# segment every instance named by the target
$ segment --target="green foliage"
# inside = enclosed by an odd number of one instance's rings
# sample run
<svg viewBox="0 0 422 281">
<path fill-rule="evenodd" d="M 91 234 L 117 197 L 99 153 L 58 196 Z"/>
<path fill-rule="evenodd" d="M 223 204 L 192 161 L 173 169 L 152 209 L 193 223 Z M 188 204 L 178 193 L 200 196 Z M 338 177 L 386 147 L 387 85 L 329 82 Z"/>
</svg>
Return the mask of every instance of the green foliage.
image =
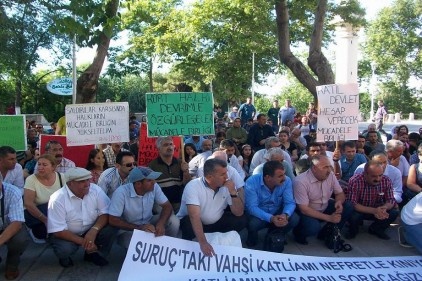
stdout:
<svg viewBox="0 0 422 281">
<path fill-rule="evenodd" d="M 254 99 L 254 105 L 257 111 L 257 112 L 267 114 L 268 110 L 272 107 L 272 101 L 268 98 L 264 96 L 257 94 Z"/>
</svg>

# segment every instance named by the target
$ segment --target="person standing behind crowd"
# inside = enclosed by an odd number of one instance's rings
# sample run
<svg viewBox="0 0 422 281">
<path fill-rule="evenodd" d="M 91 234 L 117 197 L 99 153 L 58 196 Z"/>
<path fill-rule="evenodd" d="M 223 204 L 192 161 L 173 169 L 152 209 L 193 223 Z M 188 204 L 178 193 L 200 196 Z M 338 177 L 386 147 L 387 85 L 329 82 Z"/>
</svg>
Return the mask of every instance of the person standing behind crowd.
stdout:
<svg viewBox="0 0 422 281">
<path fill-rule="evenodd" d="M 90 171 L 92 176 L 91 181 L 91 183 L 93 183 L 97 184 L 102 172 L 108 168 L 103 152 L 99 149 L 92 149 L 89 153 L 88 157 L 88 161 L 85 168 L 89 171 Z"/>
<path fill-rule="evenodd" d="M 258 114 L 257 119 L 257 123 L 256 123 L 251 127 L 249 131 L 247 143 L 251 145 L 253 149 L 253 150 L 257 151 L 261 149 L 265 148 L 265 141 L 268 137 L 275 136 L 272 127 L 266 124 L 267 118 L 268 117 L 264 114 Z"/>
<path fill-rule="evenodd" d="M 238 115 L 238 107 L 234 106 L 236 107 L 233 107 L 231 112 L 229 113 L 228 117 L 231 123 L 233 123 L 236 117 L 237 119 Z"/>
<path fill-rule="evenodd" d="M 252 98 L 250 97 L 248 97 L 245 104 L 244 102 L 240 107 L 238 113 L 238 115 L 241 119 L 242 126 L 243 126 L 247 123 L 248 119 L 254 118 L 256 113 L 256 110 L 254 106 L 251 102 L 252 102 Z"/>
<path fill-rule="evenodd" d="M 278 114 L 279 126 L 286 126 L 288 121 L 289 121 L 293 122 L 295 114 L 296 114 L 296 109 L 291 105 L 291 101 L 290 99 L 286 99 L 285 102 L 285 106 L 281 107 Z"/>
<path fill-rule="evenodd" d="M 384 122 L 384 121 L 388 115 L 388 113 L 385 106 L 383 101 L 379 99 L 378 103 L 378 107 L 377 111 L 375 115 L 376 129 L 377 131 L 382 130 L 382 129 Z"/>
<path fill-rule="evenodd" d="M 308 117 L 310 129 L 312 129 L 316 130 L 317 128 L 317 119 L 318 113 L 314 103 L 312 102 L 310 102 L 308 106 L 308 108 L 306 112 L 306 117 Z"/>
<path fill-rule="evenodd" d="M 278 132 L 279 128 L 278 123 L 278 115 L 280 108 L 278 102 L 278 100 L 274 100 L 273 103 L 273 107 L 268 110 L 267 115 L 270 121 L 271 119 L 272 123 L 272 127 L 274 132 Z"/>
</svg>

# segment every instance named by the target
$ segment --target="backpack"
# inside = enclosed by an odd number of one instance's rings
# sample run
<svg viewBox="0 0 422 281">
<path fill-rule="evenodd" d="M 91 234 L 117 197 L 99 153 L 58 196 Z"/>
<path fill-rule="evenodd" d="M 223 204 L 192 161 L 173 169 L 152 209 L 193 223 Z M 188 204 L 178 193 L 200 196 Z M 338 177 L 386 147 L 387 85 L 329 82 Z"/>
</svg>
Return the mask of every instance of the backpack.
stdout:
<svg viewBox="0 0 422 281">
<path fill-rule="evenodd" d="M 264 251 L 268 251 L 272 252 L 281 253 L 284 251 L 285 239 L 286 241 L 284 232 L 280 229 L 272 229 L 274 230 L 269 230 L 265 237 L 264 242 Z"/>
</svg>

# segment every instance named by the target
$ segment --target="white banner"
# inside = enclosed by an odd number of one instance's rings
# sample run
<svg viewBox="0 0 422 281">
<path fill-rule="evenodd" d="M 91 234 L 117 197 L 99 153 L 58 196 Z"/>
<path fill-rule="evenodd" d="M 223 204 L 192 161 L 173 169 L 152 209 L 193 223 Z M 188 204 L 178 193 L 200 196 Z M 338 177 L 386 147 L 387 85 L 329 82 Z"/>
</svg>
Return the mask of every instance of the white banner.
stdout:
<svg viewBox="0 0 422 281">
<path fill-rule="evenodd" d="M 129 106 L 127 102 L 116 102 L 112 103 L 79 104 L 67 105 L 65 109 L 66 118 L 67 144 L 69 146 L 74 146 L 94 144 L 125 142 L 129 142 Z"/>
<path fill-rule="evenodd" d="M 317 86 L 318 106 L 317 137 L 317 141 L 320 142 L 346 140 L 356 140 L 358 136 L 359 96 L 358 84 L 352 83 L 354 84 L 336 84 Z"/>
<path fill-rule="evenodd" d="M 317 257 L 280 254 L 234 247 L 213 245 L 216 255 L 212 257 L 205 257 L 200 250 L 198 243 L 164 236 L 155 238 L 153 234 L 135 230 L 124 263 L 119 276 L 119 280 L 124 281 L 128 280 L 177 281 L 200 281 L 204 280 L 225 281 L 330 281 L 338 280 L 347 281 L 410 281 L 422 280 L 422 257 L 378 257 L 374 258 L 364 257 L 351 258 L 333 257 Z"/>
</svg>

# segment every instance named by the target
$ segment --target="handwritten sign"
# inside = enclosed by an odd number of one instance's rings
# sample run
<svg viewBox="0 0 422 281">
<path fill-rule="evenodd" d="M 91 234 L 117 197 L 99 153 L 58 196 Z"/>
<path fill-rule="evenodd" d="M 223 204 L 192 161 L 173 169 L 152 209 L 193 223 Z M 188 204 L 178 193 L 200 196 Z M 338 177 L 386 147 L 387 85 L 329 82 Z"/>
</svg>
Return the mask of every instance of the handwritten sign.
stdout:
<svg viewBox="0 0 422 281">
<path fill-rule="evenodd" d="M 75 146 L 93 144 L 128 142 L 129 140 L 129 106 L 127 102 L 118 102 L 114 103 L 77 104 L 71 105 L 67 105 L 65 109 L 67 134 L 67 146 Z"/>
<path fill-rule="evenodd" d="M 347 140 L 356 140 L 358 135 L 359 98 L 358 84 L 332 84 L 330 85 L 317 86 L 317 92 L 319 108 L 318 109 L 317 134 L 317 142 Z"/>
<path fill-rule="evenodd" d="M 18 151 L 22 151 L 26 150 L 26 135 L 25 116 L 21 115 L 0 115 L 0 146 L 9 146 L 13 148 Z"/>
<path fill-rule="evenodd" d="M 151 233 L 135 230 L 123 265 L 118 280 L 139 280 L 140 272 L 143 280 L 163 280 L 186 281 L 212 280 L 241 281 L 251 280 L 268 281 L 296 281 L 327 280 L 331 281 L 340 280 L 349 281 L 380 280 L 422 280 L 422 260 L 421 256 L 389 257 L 367 257 L 345 258 L 336 256 L 332 257 L 319 257 L 284 254 L 245 249 L 236 247 L 213 245 L 215 255 L 211 257 L 204 256 L 200 250 L 199 243 L 165 236 L 156 237 Z"/>
<path fill-rule="evenodd" d="M 213 103 L 213 98 L 212 93 L 146 93 L 146 102 L 148 126 L 148 136 L 170 136 L 193 135 L 209 135 L 214 134 Z"/>
<path fill-rule="evenodd" d="M 153 160 L 158 157 L 159 153 L 156 144 L 156 137 L 147 137 L 147 124 L 143 122 L 141 125 L 139 141 L 138 160 L 138 166 L 147 166 Z M 181 142 L 180 137 L 173 137 L 173 143 L 175 146 L 174 153 L 174 157 L 178 158 L 180 151 L 180 146 Z"/>
<path fill-rule="evenodd" d="M 62 145 L 63 149 L 63 156 L 73 161 L 77 167 L 84 167 L 87 165 L 89 152 L 96 147 L 94 145 L 74 146 L 71 147 L 66 145 L 66 136 L 54 135 L 49 135 L 41 134 L 40 137 L 40 153 L 41 155 L 45 153 L 45 145 L 50 141 L 57 141 Z"/>
</svg>

